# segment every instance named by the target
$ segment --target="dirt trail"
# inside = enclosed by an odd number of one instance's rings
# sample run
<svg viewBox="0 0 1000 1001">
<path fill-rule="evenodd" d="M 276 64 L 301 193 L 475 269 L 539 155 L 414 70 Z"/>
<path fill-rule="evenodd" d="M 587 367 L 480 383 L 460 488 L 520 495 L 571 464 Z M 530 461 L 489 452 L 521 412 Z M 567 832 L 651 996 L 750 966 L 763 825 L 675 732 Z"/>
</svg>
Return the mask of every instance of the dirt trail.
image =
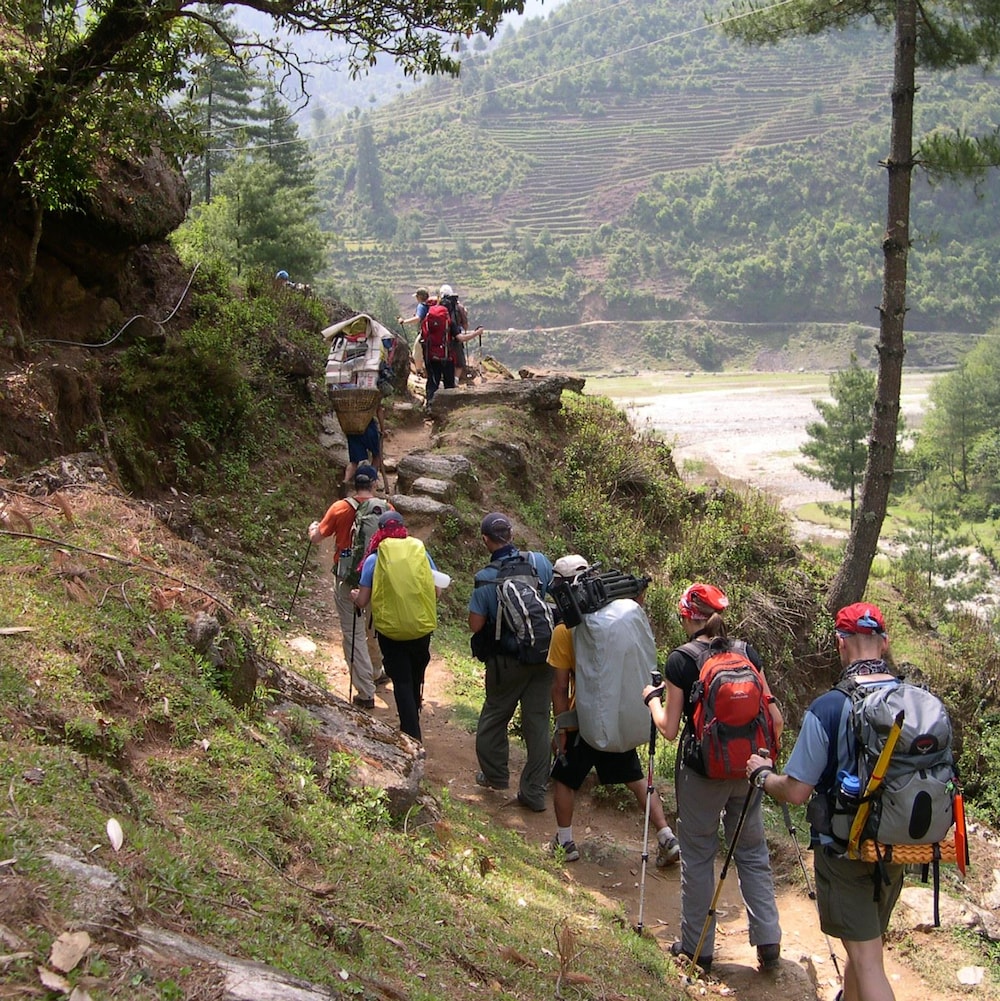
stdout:
<svg viewBox="0 0 1000 1001">
<path fill-rule="evenodd" d="M 718 907 L 719 920 L 712 980 L 692 989 L 692 994 L 735 997 L 744 1001 L 832 1001 L 839 987 L 828 943 L 819 928 L 814 902 L 808 899 L 790 836 L 772 840 L 772 862 L 778 886 L 778 903 L 783 929 L 782 964 L 776 973 L 757 973 L 755 951 L 748 944 L 746 914 L 740 898 L 735 866 L 728 873 Z M 427 751 L 426 785 L 433 794 L 447 787 L 451 799 L 485 810 L 496 823 L 521 833 L 526 841 L 542 848 L 555 831 L 551 809 L 537 814 L 520 807 L 515 798 L 517 777 L 524 760 L 523 749 L 512 740 L 511 762 L 512 788 L 508 793 L 488 790 L 475 785 L 476 761 L 473 735 L 453 721 L 448 693 L 450 676 L 446 661 L 435 655 L 428 670 L 421 724 Z M 633 925 L 638 918 L 644 816 L 632 801 L 625 810 L 594 800 L 588 783 L 578 796 L 573 829 L 583 858 L 565 867 L 566 884 L 584 888 L 614 907 L 621 905 Z M 348 674 L 341 650 L 339 627 L 332 609 L 331 574 L 314 573 L 295 615 L 317 646 L 316 664 L 325 665 L 331 689 L 347 698 Z M 680 868 L 655 869 L 651 833 L 644 902 L 644 927 L 667 950 L 680 933 Z M 928 985 L 904 961 L 899 950 L 889 946 L 885 963 L 898 1001 L 957 1001 L 970 995 L 960 988 L 948 992 Z M 429 443 L 429 427 L 395 432 L 386 445 L 392 458 Z M 377 691 L 374 715 L 395 727 L 398 721 L 390 685 Z M 945 936 L 913 932 L 910 938 L 938 953 L 941 963 L 950 963 Z M 670 821 L 675 807 L 671 784 L 660 777 L 658 784 Z M 328 545 L 319 547 L 320 566 L 327 571 L 333 556 Z M 841 970 L 845 957 L 838 941 L 833 944 Z M 803 857 L 812 881 L 812 858 L 804 851 Z"/>
</svg>

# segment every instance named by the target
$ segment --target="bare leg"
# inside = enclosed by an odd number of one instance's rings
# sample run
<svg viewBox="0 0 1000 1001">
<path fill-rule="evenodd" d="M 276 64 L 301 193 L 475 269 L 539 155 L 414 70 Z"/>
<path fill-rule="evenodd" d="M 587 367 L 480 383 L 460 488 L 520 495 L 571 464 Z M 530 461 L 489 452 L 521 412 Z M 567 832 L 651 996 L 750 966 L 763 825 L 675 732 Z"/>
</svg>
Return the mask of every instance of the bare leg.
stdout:
<svg viewBox="0 0 1000 1001">
<path fill-rule="evenodd" d="M 882 938 L 860 941 L 842 940 L 847 956 L 844 972 L 844 1001 L 895 1001 L 895 996 L 884 970 Z"/>
</svg>

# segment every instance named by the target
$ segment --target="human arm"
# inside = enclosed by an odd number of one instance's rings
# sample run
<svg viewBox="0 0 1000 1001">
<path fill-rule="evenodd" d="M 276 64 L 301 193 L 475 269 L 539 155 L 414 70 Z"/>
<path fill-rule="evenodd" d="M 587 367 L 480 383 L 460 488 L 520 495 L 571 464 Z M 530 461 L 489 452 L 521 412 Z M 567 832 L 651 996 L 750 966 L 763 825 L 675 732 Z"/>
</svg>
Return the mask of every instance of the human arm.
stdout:
<svg viewBox="0 0 1000 1001">
<path fill-rule="evenodd" d="M 754 785 L 779 802 L 785 802 L 795 805 L 805 804 L 811 796 L 814 786 L 798 780 L 787 774 L 777 774 L 770 757 L 754 753 L 748 760 L 746 773 L 748 778 Z"/>
<path fill-rule="evenodd" d="M 566 669 L 553 669 L 553 680 L 551 688 L 551 698 L 555 722 L 556 726 L 552 742 L 552 750 L 557 759 L 564 757 L 566 752 L 568 727 L 559 724 L 561 715 L 570 711 L 570 671 Z"/>
<path fill-rule="evenodd" d="M 670 681 L 660 686 L 646 686 L 643 691 L 643 698 L 649 708 L 652 720 L 658 731 L 668 740 L 675 740 L 680 729 L 683 704 L 683 691 Z M 657 693 L 665 694 L 667 701 L 663 702 Z"/>
<path fill-rule="evenodd" d="M 351 591 L 352 601 L 358 609 L 363 609 L 367 607 L 370 602 L 372 590 L 371 587 L 360 587 Z"/>
<path fill-rule="evenodd" d="M 309 528 L 309 538 L 311 542 L 318 543 L 334 534 L 337 530 L 339 518 L 343 516 L 350 505 L 349 501 L 339 500 L 333 503 L 320 521 L 314 521 Z M 350 510 L 350 518 L 353 523 L 354 510 L 352 506 Z"/>
<path fill-rule="evenodd" d="M 481 334 L 483 330 L 482 325 L 470 331 L 467 331 L 455 336 L 454 340 L 463 343 L 465 343 L 473 339 Z"/>
</svg>

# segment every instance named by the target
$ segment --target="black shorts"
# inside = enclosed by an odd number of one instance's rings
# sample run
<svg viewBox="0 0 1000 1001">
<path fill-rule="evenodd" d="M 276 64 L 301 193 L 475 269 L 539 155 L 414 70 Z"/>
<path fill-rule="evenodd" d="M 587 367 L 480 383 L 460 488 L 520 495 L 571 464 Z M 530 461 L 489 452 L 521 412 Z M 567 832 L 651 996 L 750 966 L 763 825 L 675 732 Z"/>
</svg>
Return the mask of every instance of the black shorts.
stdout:
<svg viewBox="0 0 1000 1001">
<path fill-rule="evenodd" d="M 645 777 L 636 749 L 623 752 L 602 751 L 591 747 L 578 735 L 570 733 L 567 737 L 568 745 L 564 764 L 557 759 L 551 771 L 551 777 L 574 790 L 578 790 L 592 769 L 596 769 L 600 785 L 625 784 Z"/>
<path fill-rule="evenodd" d="M 452 345 L 452 356 L 453 362 L 456 368 L 462 368 L 466 367 L 466 351 L 464 343 L 455 341 Z"/>
</svg>

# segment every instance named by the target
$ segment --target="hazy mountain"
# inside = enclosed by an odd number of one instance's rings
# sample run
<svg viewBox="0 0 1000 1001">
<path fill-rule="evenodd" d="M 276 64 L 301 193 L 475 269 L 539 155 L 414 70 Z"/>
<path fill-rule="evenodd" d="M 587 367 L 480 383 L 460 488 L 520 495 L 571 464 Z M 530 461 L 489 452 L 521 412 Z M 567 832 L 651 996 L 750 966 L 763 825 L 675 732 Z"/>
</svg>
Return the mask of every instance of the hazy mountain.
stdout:
<svg viewBox="0 0 1000 1001">
<path fill-rule="evenodd" d="M 531 19 L 490 52 L 467 52 L 460 80 L 434 80 L 367 114 L 355 112 L 319 133 L 315 141 L 330 234 L 339 242 L 331 257 L 330 283 L 387 286 L 403 298 L 416 285 L 449 281 L 477 303 L 488 324 L 550 327 L 594 319 L 713 321 L 878 323 L 885 202 L 884 158 L 888 145 L 892 34 L 873 28 L 751 51 L 728 41 L 706 21 L 702 0 L 588 2 L 570 0 L 544 19 Z M 998 186 L 932 189 L 919 178 L 915 186 L 910 325 L 926 329 L 983 330 L 1000 308 L 995 225 Z M 1000 120 L 1000 97 L 994 82 L 973 72 L 924 78 L 918 98 L 918 129 L 959 124 L 972 130 Z"/>
</svg>

